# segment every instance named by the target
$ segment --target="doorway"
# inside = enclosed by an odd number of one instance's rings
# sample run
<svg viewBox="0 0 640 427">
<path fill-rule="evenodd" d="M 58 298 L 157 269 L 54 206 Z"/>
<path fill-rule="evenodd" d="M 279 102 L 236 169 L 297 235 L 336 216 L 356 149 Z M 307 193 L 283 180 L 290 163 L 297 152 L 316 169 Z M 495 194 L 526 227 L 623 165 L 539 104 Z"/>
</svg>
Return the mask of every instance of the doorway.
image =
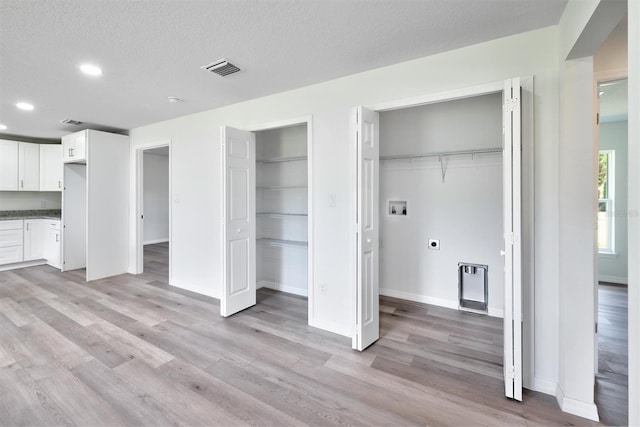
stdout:
<svg viewBox="0 0 640 427">
<path fill-rule="evenodd" d="M 260 301 L 279 295 L 271 291 L 291 294 L 307 299 L 309 324 L 313 320 L 312 215 L 310 191 L 311 183 L 311 119 L 280 122 L 257 127 L 249 131 L 226 127 L 222 128 L 223 214 L 223 286 L 221 302 L 221 315 L 227 317 L 256 304 L 258 288 L 271 289 L 260 292 Z"/>
<path fill-rule="evenodd" d="M 597 187 L 598 199 L 597 222 L 598 281 L 597 286 L 597 366 L 595 399 L 600 417 L 605 423 L 613 425 L 624 425 L 628 423 L 628 295 L 627 291 L 628 275 L 628 238 L 627 219 L 628 171 L 627 163 L 628 155 L 628 96 L 627 79 L 599 81 L 597 85 L 599 110 L 598 131 L 598 178 Z"/>
<path fill-rule="evenodd" d="M 151 279 L 160 281 L 166 284 L 171 284 L 171 156 L 170 142 L 166 141 L 137 149 L 135 157 L 135 172 L 137 188 L 136 207 L 136 274 L 145 274 Z"/>
<path fill-rule="evenodd" d="M 533 280 L 533 225 L 531 212 L 533 207 L 532 128 L 532 78 L 523 79 L 521 93 L 521 79 L 511 79 L 504 82 L 408 100 L 356 109 L 354 121 L 355 134 L 353 184 L 357 196 L 353 208 L 356 219 L 355 228 L 354 269 L 356 320 L 353 349 L 363 350 L 379 338 L 379 265 L 384 266 L 379 257 L 387 250 L 393 251 L 399 241 L 401 246 L 419 234 L 417 228 L 427 221 L 429 210 L 423 211 L 429 203 L 417 201 L 420 197 L 388 193 L 385 200 L 379 200 L 382 174 L 380 170 L 380 115 L 385 112 L 431 104 L 479 99 L 483 96 L 498 96 L 496 140 L 491 146 L 474 148 L 471 142 L 477 134 L 459 141 L 447 140 L 446 135 L 456 132 L 443 130 L 441 141 L 435 142 L 444 146 L 432 152 L 423 149 L 415 156 L 408 154 L 382 157 L 383 160 L 396 160 L 409 161 L 413 158 L 433 158 L 436 166 L 431 168 L 443 182 L 451 172 L 452 158 L 457 156 L 478 157 L 497 151 L 503 154 L 503 169 L 498 162 L 497 192 L 502 194 L 501 200 L 503 208 L 491 215 L 493 223 L 498 216 L 496 256 L 498 260 L 497 274 L 504 277 L 504 296 L 498 295 L 499 305 L 504 306 L 504 372 L 505 396 L 522 401 L 522 384 L 530 385 L 532 380 L 533 328 L 533 301 L 531 297 Z M 405 259 L 418 257 L 423 259 L 429 249 L 440 250 L 442 246 L 437 236 L 419 235 L 414 248 L 408 250 Z M 459 189 L 448 195 L 455 201 L 447 216 L 454 217 L 466 209 L 459 202 L 474 198 L 474 190 L 466 195 Z M 384 237 L 382 222 L 400 229 L 403 222 L 408 222 L 412 213 L 417 216 L 418 222 L 406 230 L 404 239 L 391 233 Z M 424 128 L 413 133 L 400 129 L 394 136 L 396 144 L 411 146 Z M 449 269 L 454 273 L 449 285 L 455 290 L 449 298 L 457 308 L 464 306 L 458 300 L 458 263 Z M 487 270 L 474 263 L 463 270 L 465 275 Z M 396 192 L 406 191 L 412 179 L 405 176 L 404 183 L 396 183 Z M 415 185 L 424 190 L 426 182 L 414 173 Z M 394 274 L 382 270 L 383 278 L 389 283 Z M 395 269 L 405 273 L 396 275 L 396 283 L 406 275 L 407 268 Z M 446 244 L 455 247 L 456 238 L 448 238 Z M 467 124 L 463 119 L 453 125 L 459 128 Z M 483 201 L 480 195 L 475 201 L 481 205 Z M 464 247 L 460 245 L 459 256 L 464 253 Z M 409 118 L 406 122 L 408 129 L 413 119 Z M 442 231 L 443 227 L 436 227 L 432 232 Z M 396 294 L 403 298 L 403 290 Z M 411 292 L 404 292 L 404 296 L 411 296 Z M 438 206 L 431 206 L 434 213 Z M 378 241 L 382 232 L 383 242 Z M 466 184 L 472 188 L 475 182 Z M 424 271 L 424 261 L 420 266 Z M 478 195 L 483 192 L 476 189 Z"/>
</svg>

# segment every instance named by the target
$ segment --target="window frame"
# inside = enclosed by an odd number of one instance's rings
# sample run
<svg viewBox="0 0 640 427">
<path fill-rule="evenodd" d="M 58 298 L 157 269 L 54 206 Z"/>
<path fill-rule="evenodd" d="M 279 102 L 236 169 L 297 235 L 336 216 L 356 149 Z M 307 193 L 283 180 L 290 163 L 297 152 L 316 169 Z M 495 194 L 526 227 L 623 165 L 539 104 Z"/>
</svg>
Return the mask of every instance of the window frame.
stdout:
<svg viewBox="0 0 640 427">
<path fill-rule="evenodd" d="M 607 155 L 607 172 L 606 176 L 607 192 L 607 198 L 600 199 L 599 189 L 598 192 L 598 196 L 597 213 L 600 213 L 600 204 L 605 202 L 608 216 L 608 243 L 607 247 L 601 248 L 598 246 L 598 242 L 596 242 L 598 247 L 598 254 L 608 256 L 616 257 L 615 244 L 615 160 L 615 150 L 611 149 L 598 150 L 598 175 L 599 173 L 599 160 L 601 155 Z"/>
</svg>

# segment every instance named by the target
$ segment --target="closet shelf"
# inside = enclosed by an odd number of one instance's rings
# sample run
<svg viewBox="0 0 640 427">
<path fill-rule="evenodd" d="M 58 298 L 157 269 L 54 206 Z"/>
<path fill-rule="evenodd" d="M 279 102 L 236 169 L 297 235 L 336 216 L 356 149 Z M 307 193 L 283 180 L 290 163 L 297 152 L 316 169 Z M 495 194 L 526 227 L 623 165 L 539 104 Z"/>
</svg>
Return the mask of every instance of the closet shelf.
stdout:
<svg viewBox="0 0 640 427">
<path fill-rule="evenodd" d="M 255 214 L 258 216 L 267 216 L 276 217 L 287 216 L 302 217 L 306 217 L 309 215 L 305 213 L 289 213 L 269 212 L 259 212 Z"/>
<path fill-rule="evenodd" d="M 379 160 L 400 160 L 407 159 L 407 160 L 420 158 L 437 157 L 441 158 L 446 157 L 461 155 L 472 155 L 479 154 L 502 153 L 503 150 L 502 147 L 495 147 L 497 148 L 477 149 L 470 150 L 452 151 L 436 152 L 432 153 L 416 154 L 401 155 L 381 156 Z"/>
<path fill-rule="evenodd" d="M 260 238 L 255 240 L 259 244 L 274 246 L 284 246 L 284 245 L 288 246 L 307 247 L 309 242 L 303 241 L 289 240 L 285 240 L 269 238 Z"/>
<path fill-rule="evenodd" d="M 261 159 L 255 160 L 259 163 L 279 163 L 284 162 L 301 161 L 305 161 L 307 160 L 307 156 L 294 156 L 290 157 L 273 158 L 269 159 Z"/>
<path fill-rule="evenodd" d="M 278 190 L 297 189 L 305 189 L 309 188 L 305 185 L 292 185 L 290 186 L 259 186 L 256 188 L 263 190 Z"/>
</svg>

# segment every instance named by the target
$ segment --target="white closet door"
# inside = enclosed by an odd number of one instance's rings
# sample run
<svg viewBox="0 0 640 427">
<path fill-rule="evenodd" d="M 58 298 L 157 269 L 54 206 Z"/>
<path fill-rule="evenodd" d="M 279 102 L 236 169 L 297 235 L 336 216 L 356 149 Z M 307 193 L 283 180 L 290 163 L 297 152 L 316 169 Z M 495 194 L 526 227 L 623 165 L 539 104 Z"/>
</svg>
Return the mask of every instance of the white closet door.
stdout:
<svg viewBox="0 0 640 427">
<path fill-rule="evenodd" d="M 506 80 L 503 94 L 504 152 L 503 156 L 504 172 L 503 178 L 504 184 L 503 200 L 504 212 L 505 297 L 504 318 L 504 363 L 505 395 L 510 398 L 521 401 L 522 397 L 522 265 L 521 214 L 521 87 L 519 78 Z"/>
<path fill-rule="evenodd" d="M 353 349 L 362 351 L 379 338 L 379 226 L 378 222 L 379 194 L 379 114 L 359 106 L 357 113 L 357 246 L 356 326 L 352 342 Z"/>
<path fill-rule="evenodd" d="M 256 240 L 255 175 L 256 171 L 255 160 L 255 134 L 228 127 L 221 127 L 222 150 L 223 194 L 222 200 L 223 212 L 223 287 L 220 307 L 222 316 L 226 317 L 252 306 L 256 304 Z"/>
</svg>

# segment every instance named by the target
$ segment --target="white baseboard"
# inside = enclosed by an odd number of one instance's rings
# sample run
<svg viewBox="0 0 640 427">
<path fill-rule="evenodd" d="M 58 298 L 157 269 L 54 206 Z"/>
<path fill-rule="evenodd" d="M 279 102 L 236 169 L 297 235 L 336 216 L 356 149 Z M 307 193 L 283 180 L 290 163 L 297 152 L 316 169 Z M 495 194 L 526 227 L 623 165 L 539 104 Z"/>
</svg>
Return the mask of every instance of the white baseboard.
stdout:
<svg viewBox="0 0 640 427">
<path fill-rule="evenodd" d="M 348 338 L 352 338 L 352 332 L 349 328 L 345 328 L 344 325 L 340 325 L 327 322 L 319 321 L 315 320 L 308 326 L 310 326 L 343 336 Z"/>
<path fill-rule="evenodd" d="M 454 309 L 459 309 L 459 304 L 457 300 L 450 300 L 438 298 L 391 289 L 385 288 L 380 288 L 379 293 L 380 295 L 412 301 Z M 489 307 L 488 315 L 494 317 L 503 317 L 504 315 L 503 310 Z"/>
<path fill-rule="evenodd" d="M 176 287 L 196 293 L 214 298 L 220 300 L 220 294 L 215 294 L 209 290 L 193 284 L 181 281 L 174 280 L 170 278 L 169 285 Z"/>
<path fill-rule="evenodd" d="M 274 290 L 293 294 L 306 297 L 308 296 L 308 290 L 294 287 L 274 282 L 268 281 L 257 281 L 257 289 L 264 288 L 272 289 Z"/>
<path fill-rule="evenodd" d="M 589 403 L 566 397 L 559 384 L 558 384 L 556 388 L 555 396 L 562 411 L 568 413 L 597 422 L 599 421 L 599 417 L 597 407 L 594 402 Z"/>
<path fill-rule="evenodd" d="M 47 260 L 41 259 L 39 260 L 29 261 L 9 264 L 1 265 L 0 266 L 0 271 L 4 271 L 22 268 L 34 266 L 47 264 Z"/>
<path fill-rule="evenodd" d="M 540 392 L 548 395 L 555 396 L 558 387 L 556 382 L 544 379 L 538 377 L 534 377 L 531 390 L 535 391 Z"/>
<path fill-rule="evenodd" d="M 619 284 L 628 285 L 628 278 L 626 277 L 614 276 L 603 275 L 599 275 L 599 281 L 604 282 Z"/>
<path fill-rule="evenodd" d="M 168 238 L 153 239 L 149 240 L 145 240 L 143 243 L 143 245 L 147 245 L 161 243 L 169 242 L 169 238 L 167 237 Z"/>
</svg>

